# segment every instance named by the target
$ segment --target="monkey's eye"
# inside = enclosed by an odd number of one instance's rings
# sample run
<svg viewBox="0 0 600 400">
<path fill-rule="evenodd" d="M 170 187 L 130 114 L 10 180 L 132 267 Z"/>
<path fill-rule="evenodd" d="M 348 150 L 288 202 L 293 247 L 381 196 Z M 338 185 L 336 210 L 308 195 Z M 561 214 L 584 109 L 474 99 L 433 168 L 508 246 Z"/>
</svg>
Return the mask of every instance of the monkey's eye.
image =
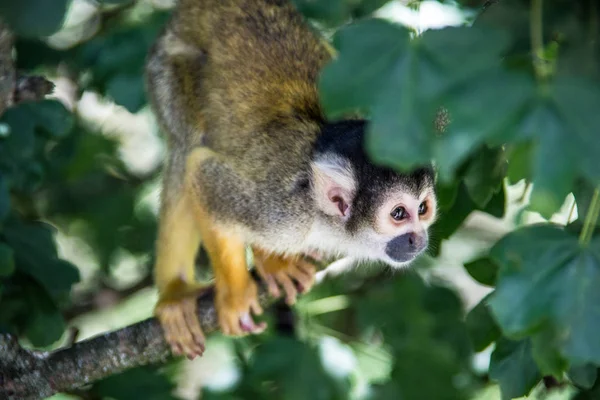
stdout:
<svg viewBox="0 0 600 400">
<path fill-rule="evenodd" d="M 418 211 L 419 215 L 424 215 L 428 210 L 427 202 L 422 202 L 419 206 Z"/>
<path fill-rule="evenodd" d="M 398 207 L 396 207 L 390 214 L 393 219 L 397 221 L 400 221 L 406 218 L 407 218 L 408 215 L 405 208 L 400 206 Z"/>
</svg>

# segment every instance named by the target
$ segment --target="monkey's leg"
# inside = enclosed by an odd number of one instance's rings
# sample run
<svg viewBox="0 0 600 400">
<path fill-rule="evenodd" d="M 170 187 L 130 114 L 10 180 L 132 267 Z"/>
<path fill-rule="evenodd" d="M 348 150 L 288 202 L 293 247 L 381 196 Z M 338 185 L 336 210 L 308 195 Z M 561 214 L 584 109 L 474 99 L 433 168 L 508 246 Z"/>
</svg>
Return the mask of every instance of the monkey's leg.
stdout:
<svg viewBox="0 0 600 400">
<path fill-rule="evenodd" d="M 194 279 L 194 260 L 200 241 L 200 232 L 195 220 L 193 204 L 189 191 L 184 187 L 182 180 L 184 172 L 182 167 L 177 165 L 177 160 L 172 160 L 167 170 L 163 193 L 163 203 L 161 211 L 155 270 L 155 278 L 159 292 L 159 299 L 155 309 L 155 314 L 162 326 L 165 334 L 165 338 L 174 354 L 183 354 L 190 358 L 203 353 L 205 339 L 196 314 L 196 305 L 197 297 L 202 288 Z"/>
<path fill-rule="evenodd" d="M 195 191 L 195 215 L 203 240 L 203 244 L 210 258 L 215 277 L 216 295 L 215 301 L 220 325 L 222 332 L 227 335 L 243 335 L 247 333 L 261 333 L 266 327 L 265 323 L 255 324 L 252 314 L 259 315 L 263 312 L 258 300 L 256 284 L 249 274 L 246 261 L 245 244 L 239 236 L 223 229 L 214 224 L 211 216 L 201 201 L 202 166 L 220 167 L 227 168 L 220 161 L 217 155 L 207 148 L 198 148 L 189 156 L 187 165 L 189 186 Z"/>
<path fill-rule="evenodd" d="M 291 305 L 295 303 L 298 292 L 306 292 L 310 290 L 314 283 L 316 269 L 314 265 L 304 259 L 300 256 L 284 256 L 271 253 L 257 247 L 252 247 L 253 251 L 257 270 L 268 287 L 270 294 L 276 297 L 280 297 L 280 285 L 284 290 L 287 304 Z M 297 287 L 294 281 L 298 283 L 299 287 Z"/>
</svg>

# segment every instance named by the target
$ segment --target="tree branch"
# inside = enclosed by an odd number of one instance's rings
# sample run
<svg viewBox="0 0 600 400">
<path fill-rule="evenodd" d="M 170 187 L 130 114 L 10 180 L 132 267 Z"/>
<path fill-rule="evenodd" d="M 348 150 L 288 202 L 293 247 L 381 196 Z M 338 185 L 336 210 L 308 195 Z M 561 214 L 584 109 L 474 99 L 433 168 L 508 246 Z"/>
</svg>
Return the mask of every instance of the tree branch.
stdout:
<svg viewBox="0 0 600 400">
<path fill-rule="evenodd" d="M 33 101 L 40 100 L 52 92 L 54 88 L 54 84 L 43 77 L 22 75 L 17 73 L 13 57 L 13 51 L 14 37 L 4 22 L 0 20 L 0 117 L 5 110 L 14 104 L 25 101 Z"/>
<path fill-rule="evenodd" d="M 82 386 L 134 367 L 163 362 L 170 357 L 170 350 L 164 338 L 161 326 L 155 318 L 150 318 L 141 322 L 76 343 L 69 347 L 51 352 L 30 351 L 21 347 L 15 338 L 9 335 L 0 335 L 0 399 L 13 400 L 43 399 L 59 392 L 72 391 Z M 214 292 L 212 287 L 198 298 L 198 317 L 206 334 L 218 330 L 218 322 L 213 300 Z M 267 308 L 273 301 L 263 286 L 259 283 L 259 299 L 262 306 Z"/>
<path fill-rule="evenodd" d="M 5 24 L 0 19 L 0 116 L 13 102 L 13 94 L 15 85 L 16 75 L 12 54 L 13 44 L 13 36 Z"/>
</svg>

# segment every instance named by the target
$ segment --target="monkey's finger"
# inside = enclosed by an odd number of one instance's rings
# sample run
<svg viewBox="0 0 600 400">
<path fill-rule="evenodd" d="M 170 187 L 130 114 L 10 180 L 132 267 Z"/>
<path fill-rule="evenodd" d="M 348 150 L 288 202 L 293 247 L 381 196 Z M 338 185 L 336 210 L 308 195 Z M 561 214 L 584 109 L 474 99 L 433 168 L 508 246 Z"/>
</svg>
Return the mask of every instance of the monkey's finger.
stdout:
<svg viewBox="0 0 600 400">
<path fill-rule="evenodd" d="M 267 285 L 268 290 L 269 294 L 275 298 L 279 298 L 281 296 L 281 292 L 274 277 L 272 275 L 268 274 L 267 273 L 265 281 L 264 280 Z"/>
<path fill-rule="evenodd" d="M 227 322 L 229 333 L 229 335 L 234 336 L 244 336 L 245 332 L 244 331 L 240 325 L 239 318 L 239 313 L 233 312 L 229 312 L 227 318 Z"/>
<path fill-rule="evenodd" d="M 183 338 L 185 334 L 185 328 L 182 317 L 177 307 L 172 306 L 168 312 L 168 322 L 166 326 L 169 333 L 167 341 L 169 342 L 172 348 L 175 355 L 188 355 L 188 350 Z"/>
<path fill-rule="evenodd" d="M 286 303 L 289 305 L 294 305 L 297 295 L 297 290 L 293 282 L 290 278 L 286 273 L 281 272 L 277 274 L 277 278 L 278 282 L 282 285 L 286 294 Z"/>
<path fill-rule="evenodd" d="M 178 344 L 176 340 L 176 336 L 173 330 L 172 319 L 171 314 L 167 312 L 161 311 L 157 316 L 160 322 L 163 329 L 164 335 L 166 341 L 169 345 L 173 354 L 177 356 L 182 354 L 182 349 Z"/>
<path fill-rule="evenodd" d="M 196 354 L 201 356 L 205 349 L 205 338 L 196 313 L 196 307 L 195 303 L 196 299 L 191 299 L 184 309 L 184 316 L 188 329 L 192 336 L 195 346 Z"/>
<path fill-rule="evenodd" d="M 255 315 L 262 315 L 263 313 L 263 309 L 258 300 L 258 298 L 256 298 L 252 300 L 250 304 L 250 308 L 251 312 Z"/>
<path fill-rule="evenodd" d="M 316 273 L 316 269 L 315 265 L 305 260 L 300 260 L 297 265 L 299 269 L 303 270 L 306 274 L 314 278 L 314 276 Z"/>
<path fill-rule="evenodd" d="M 274 279 L 272 275 L 266 272 L 265 266 L 263 260 L 255 260 L 256 264 L 256 268 L 262 280 L 267 286 L 268 291 L 270 295 L 276 298 L 279 298 L 281 294 L 279 288 Z"/>
<path fill-rule="evenodd" d="M 184 314 L 185 307 L 179 306 L 176 311 L 177 313 L 174 319 L 175 323 L 173 325 L 176 332 L 176 339 L 181 347 L 185 355 L 189 358 L 193 358 L 197 351 L 196 346 L 191 333 L 186 322 Z"/>
</svg>

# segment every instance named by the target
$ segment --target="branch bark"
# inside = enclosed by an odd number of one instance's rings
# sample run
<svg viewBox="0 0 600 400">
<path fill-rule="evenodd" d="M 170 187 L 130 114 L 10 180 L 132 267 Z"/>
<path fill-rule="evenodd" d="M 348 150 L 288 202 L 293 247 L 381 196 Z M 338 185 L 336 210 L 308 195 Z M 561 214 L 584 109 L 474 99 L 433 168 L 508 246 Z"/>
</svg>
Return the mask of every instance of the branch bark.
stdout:
<svg viewBox="0 0 600 400">
<path fill-rule="evenodd" d="M 13 57 L 14 36 L 3 21 L 0 19 L 0 117 L 5 110 L 14 104 L 25 101 L 33 101 L 40 100 L 52 92 L 54 88 L 54 84 L 43 77 L 39 76 L 33 76 L 21 75 L 17 73 Z"/>
<path fill-rule="evenodd" d="M 42 399 L 59 392 L 71 391 L 111 375 L 119 373 L 133 367 L 164 362 L 170 357 L 170 350 L 164 338 L 161 326 L 155 318 L 150 318 L 141 322 L 73 344 L 69 347 L 51 352 L 30 351 L 22 348 L 14 337 L 8 335 L 0 336 L 0 399 L 13 400 L 27 400 Z M 210 333 L 218 329 L 217 315 L 214 305 L 214 289 L 210 288 L 199 297 L 197 314 L 205 333 Z M 259 301 L 264 308 L 268 306 L 274 301 L 268 295 L 263 285 L 259 283 Z"/>
<path fill-rule="evenodd" d="M 12 54 L 13 44 L 13 36 L 5 24 L 0 19 L 0 116 L 13 103 L 13 94 L 15 85 L 16 75 Z"/>
</svg>

